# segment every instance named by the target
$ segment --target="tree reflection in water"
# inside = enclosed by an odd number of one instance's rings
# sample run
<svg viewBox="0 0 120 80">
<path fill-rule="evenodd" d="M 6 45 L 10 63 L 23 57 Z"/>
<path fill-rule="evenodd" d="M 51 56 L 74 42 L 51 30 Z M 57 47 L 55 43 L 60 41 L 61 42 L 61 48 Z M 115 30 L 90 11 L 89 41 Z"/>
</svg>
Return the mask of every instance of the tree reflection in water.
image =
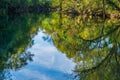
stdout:
<svg viewBox="0 0 120 80">
<path fill-rule="evenodd" d="M 103 6 L 100 6 L 100 10 L 95 10 L 98 14 L 94 14 L 94 10 L 93 10 L 91 9 L 96 9 L 95 5 L 101 3 L 99 4 L 103 4 L 101 2 L 97 3 L 97 2 L 93 0 L 94 4 L 89 10 L 89 4 L 84 5 L 74 9 L 72 8 L 77 6 L 73 3 L 71 8 L 70 6 L 69 8 L 66 1 L 61 2 L 63 1 L 60 0 L 60 10 L 64 10 L 65 11 L 53 12 L 52 12 L 46 15 L 44 14 L 31 14 L 18 16 L 12 15 L 13 16 L 4 15 L 0 16 L 0 47 L 0 78 L 4 80 L 6 76 L 10 78 L 9 72 L 10 74 L 9 70 L 12 69 L 17 70 L 26 65 L 27 65 L 28 61 L 32 61 L 32 57 L 33 55 L 29 52 L 26 50 L 29 48 L 33 45 L 33 41 L 32 38 L 36 35 L 39 28 L 46 31 L 45 32 L 45 33 L 50 35 L 52 39 L 54 44 L 58 50 L 64 53 L 69 58 L 73 58 L 75 63 L 77 63 L 76 67 L 74 71 L 76 75 L 73 79 L 88 80 L 118 80 L 120 79 L 119 75 L 120 71 L 119 65 L 120 67 L 120 19 L 115 17 L 112 13 L 109 17 L 102 14 L 102 18 L 98 11 L 102 12 L 101 7 Z M 84 10 L 82 14 L 78 16 L 74 16 L 76 15 L 71 12 L 75 10 L 79 13 L 78 9 Z M 120 7 L 116 4 L 114 4 L 110 1 L 105 2 L 111 4 L 109 5 L 114 5 L 114 7 L 118 9 Z M 81 1 L 80 5 L 81 4 L 85 3 L 85 1 Z M 110 8 L 106 4 L 107 8 L 106 9 Z M 87 15 L 86 12 L 90 12 Z M 44 38 L 45 40 L 50 38 Z M 66 3 L 62 5 L 63 2 Z M 108 13 L 112 10 L 108 11 Z M 93 11 L 92 13 L 89 11 Z M 119 15 L 118 13 L 117 16 Z"/>
<path fill-rule="evenodd" d="M 106 19 L 104 20 L 97 17 L 88 18 L 84 17 L 86 18 L 80 16 L 74 17 L 67 16 L 63 14 L 60 14 L 57 19 L 56 16 L 58 15 L 54 15 L 53 18 L 49 19 L 50 18 L 46 19 L 52 22 L 43 22 L 43 27 L 46 31 L 46 33 L 51 35 L 55 46 L 57 47 L 57 49 L 64 53 L 65 53 L 68 58 L 73 58 L 75 63 L 77 63 L 76 67 L 74 71 L 76 75 L 75 78 L 75 79 L 86 80 L 94 80 L 92 79 L 102 80 L 100 79 L 106 80 L 110 79 L 111 80 L 116 80 L 120 79 L 119 75 L 120 71 L 119 64 L 120 66 L 120 23 L 119 25 L 120 21 L 118 18 L 117 20 L 111 19 Z M 58 23 L 56 22 L 55 24 L 54 20 L 58 21 Z M 50 25 L 49 26 L 49 27 L 46 26 Z"/>
<path fill-rule="evenodd" d="M 0 80 L 9 79 L 10 77 L 10 69 L 18 70 L 19 69 L 24 66 L 29 62 L 27 61 L 32 61 L 33 54 L 27 51 L 27 49 L 31 47 L 33 44 L 32 36 L 33 37 L 34 37 L 38 30 L 38 28 L 35 23 L 32 23 L 36 21 L 34 20 L 37 20 L 37 17 L 33 16 L 32 15 L 28 17 L 29 16 L 16 16 L 10 15 L 12 16 L 4 15 L 6 16 L 2 16 L 2 18 L 0 20 L 1 24 L 0 25 L 1 26 L 0 31 L 0 41 L 1 39 L 0 44 Z"/>
</svg>

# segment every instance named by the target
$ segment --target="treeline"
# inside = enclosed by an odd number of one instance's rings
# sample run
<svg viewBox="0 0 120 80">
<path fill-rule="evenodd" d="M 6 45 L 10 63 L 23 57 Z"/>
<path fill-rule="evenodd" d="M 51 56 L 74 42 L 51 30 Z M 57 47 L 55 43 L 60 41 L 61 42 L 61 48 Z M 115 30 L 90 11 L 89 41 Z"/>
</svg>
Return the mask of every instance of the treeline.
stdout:
<svg viewBox="0 0 120 80">
<path fill-rule="evenodd" d="M 106 17 L 110 17 L 112 15 L 110 14 L 118 13 L 115 15 L 120 16 L 119 11 L 120 13 L 120 1 L 118 0 L 100 0 L 102 1 L 94 0 L 1 0 L 0 3 L 0 12 L 1 14 L 10 13 L 20 13 L 33 12 L 31 13 L 36 12 L 34 13 L 39 12 L 44 12 L 53 10 L 58 11 L 69 14 L 79 15 L 83 14 L 87 14 L 87 16 L 98 16 L 102 17 L 104 13 Z"/>
<path fill-rule="evenodd" d="M 17 13 L 32 12 L 36 12 L 49 11 L 51 7 L 51 4 L 49 0 L 1 0 L 0 3 L 0 12 L 1 14 L 12 13 Z"/>
</svg>

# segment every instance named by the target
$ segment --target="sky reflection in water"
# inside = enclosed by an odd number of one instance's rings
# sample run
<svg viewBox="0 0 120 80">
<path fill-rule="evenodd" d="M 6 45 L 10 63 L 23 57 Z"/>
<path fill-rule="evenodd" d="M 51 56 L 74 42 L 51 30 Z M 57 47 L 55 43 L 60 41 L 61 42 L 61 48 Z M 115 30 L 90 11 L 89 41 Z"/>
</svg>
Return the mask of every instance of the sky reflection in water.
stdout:
<svg viewBox="0 0 120 80">
<path fill-rule="evenodd" d="M 29 62 L 29 64 L 20 70 L 12 72 L 15 80 L 67 80 L 70 76 L 75 66 L 75 63 L 71 60 L 66 57 L 65 54 L 62 53 L 57 50 L 54 46 L 52 41 L 48 42 L 49 41 L 44 41 L 43 37 L 49 35 L 47 35 L 41 31 L 39 31 L 37 35 L 33 38 L 34 41 L 34 45 L 27 51 L 30 51 L 33 55 L 34 53 L 33 62 Z"/>
</svg>

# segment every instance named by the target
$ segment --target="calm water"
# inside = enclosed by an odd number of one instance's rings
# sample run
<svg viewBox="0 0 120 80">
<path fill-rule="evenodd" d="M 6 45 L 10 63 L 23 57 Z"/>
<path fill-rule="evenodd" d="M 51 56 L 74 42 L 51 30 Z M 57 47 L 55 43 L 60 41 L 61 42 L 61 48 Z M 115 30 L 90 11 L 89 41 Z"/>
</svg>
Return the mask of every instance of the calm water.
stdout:
<svg viewBox="0 0 120 80">
<path fill-rule="evenodd" d="M 70 79 L 72 72 L 73 69 L 74 71 L 75 64 L 72 60 L 67 58 L 64 54 L 57 50 L 57 49 L 53 44 L 52 40 L 48 42 L 49 41 L 45 41 L 44 42 L 43 37 L 49 36 L 44 33 L 42 32 L 44 31 L 39 31 L 37 35 L 33 38 L 34 42 L 34 45 L 29 49 L 27 50 L 30 52 L 33 54 L 34 54 L 33 59 L 33 61 L 28 63 L 29 64 L 17 71 L 11 71 L 13 79 L 16 80 L 66 80 Z"/>
<path fill-rule="evenodd" d="M 51 12 L 53 13 L 45 14 L 33 14 L 11 15 L 7 15 L 1 16 L 0 21 L 0 80 L 74 80 L 72 79 L 80 80 L 78 79 L 85 80 L 109 80 L 110 77 L 111 79 L 112 80 L 119 80 L 120 68 L 120 20 L 103 19 L 95 17 L 90 18 L 79 16 L 67 15 L 55 12 Z"/>
</svg>

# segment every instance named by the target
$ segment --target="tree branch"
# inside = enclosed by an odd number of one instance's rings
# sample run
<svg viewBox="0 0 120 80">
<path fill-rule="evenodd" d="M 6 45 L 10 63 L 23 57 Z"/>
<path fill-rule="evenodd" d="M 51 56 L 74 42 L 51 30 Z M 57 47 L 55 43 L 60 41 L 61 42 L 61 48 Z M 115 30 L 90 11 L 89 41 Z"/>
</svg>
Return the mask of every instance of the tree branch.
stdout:
<svg viewBox="0 0 120 80">
<path fill-rule="evenodd" d="M 107 34 L 101 35 L 93 39 L 85 39 L 81 37 L 78 37 L 81 39 L 85 41 L 94 42 L 103 37 L 107 36 L 111 34 L 120 28 L 120 25 L 116 26 L 116 28 L 109 31 Z"/>
<path fill-rule="evenodd" d="M 114 50 L 113 51 L 114 47 L 113 47 L 108 55 L 97 65 L 89 69 L 81 70 L 83 71 L 77 70 L 74 71 L 77 72 L 84 73 L 92 71 L 100 67 L 108 58 L 112 55 Z"/>
</svg>

